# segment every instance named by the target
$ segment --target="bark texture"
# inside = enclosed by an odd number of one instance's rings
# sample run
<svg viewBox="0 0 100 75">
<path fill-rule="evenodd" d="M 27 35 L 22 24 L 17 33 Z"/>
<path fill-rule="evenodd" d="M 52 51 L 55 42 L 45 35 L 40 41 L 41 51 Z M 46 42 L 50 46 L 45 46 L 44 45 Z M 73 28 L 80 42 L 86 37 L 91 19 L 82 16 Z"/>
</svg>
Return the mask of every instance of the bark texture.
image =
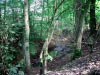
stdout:
<svg viewBox="0 0 100 75">
<path fill-rule="evenodd" d="M 87 0 L 84 4 L 82 0 L 75 0 L 75 31 L 74 35 L 75 33 L 74 37 L 76 37 L 74 39 L 76 48 L 79 50 L 81 50 L 82 34 L 83 34 L 83 27 L 85 16 L 89 7 L 89 5 L 90 1 L 88 0 Z"/>
<path fill-rule="evenodd" d="M 30 75 L 31 69 L 30 63 L 30 59 L 29 46 L 29 32 L 30 34 L 29 22 L 28 9 L 28 0 L 24 0 L 24 21 L 25 27 L 24 40 L 24 48 L 23 46 L 24 51 L 25 55 L 24 53 L 25 61 L 26 69 L 27 75 Z"/>
</svg>

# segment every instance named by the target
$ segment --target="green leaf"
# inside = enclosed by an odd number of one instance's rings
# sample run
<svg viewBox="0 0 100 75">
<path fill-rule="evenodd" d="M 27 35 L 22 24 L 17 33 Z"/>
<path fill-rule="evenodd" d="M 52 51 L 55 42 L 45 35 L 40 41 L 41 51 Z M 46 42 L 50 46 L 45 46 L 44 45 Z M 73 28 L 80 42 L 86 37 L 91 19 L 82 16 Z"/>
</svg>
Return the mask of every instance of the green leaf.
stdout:
<svg viewBox="0 0 100 75">
<path fill-rule="evenodd" d="M 53 57 L 52 56 L 48 54 L 46 58 L 46 60 L 48 60 L 52 61 L 53 59 Z"/>
</svg>

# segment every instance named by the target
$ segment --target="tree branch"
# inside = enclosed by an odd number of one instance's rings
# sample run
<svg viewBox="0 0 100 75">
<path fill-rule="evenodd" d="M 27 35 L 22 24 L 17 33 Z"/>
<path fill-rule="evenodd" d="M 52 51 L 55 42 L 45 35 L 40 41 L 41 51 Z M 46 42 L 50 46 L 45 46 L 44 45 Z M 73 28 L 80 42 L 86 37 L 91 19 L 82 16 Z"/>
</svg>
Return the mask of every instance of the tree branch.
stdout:
<svg viewBox="0 0 100 75">
<path fill-rule="evenodd" d="M 60 4 L 54 9 L 54 12 L 51 18 L 50 25 L 51 25 L 53 20 L 54 20 L 55 15 L 58 9 L 63 3 L 65 0 L 62 0 Z"/>
</svg>

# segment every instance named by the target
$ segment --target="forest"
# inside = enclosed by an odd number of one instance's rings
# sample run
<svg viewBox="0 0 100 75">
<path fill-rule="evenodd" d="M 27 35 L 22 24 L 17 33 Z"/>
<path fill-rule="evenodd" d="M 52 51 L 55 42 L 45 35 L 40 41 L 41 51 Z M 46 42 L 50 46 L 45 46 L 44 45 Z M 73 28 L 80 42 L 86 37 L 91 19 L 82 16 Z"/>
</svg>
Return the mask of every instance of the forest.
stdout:
<svg viewBox="0 0 100 75">
<path fill-rule="evenodd" d="M 100 0 L 0 0 L 0 75 L 100 75 L 100 23 Z"/>
</svg>

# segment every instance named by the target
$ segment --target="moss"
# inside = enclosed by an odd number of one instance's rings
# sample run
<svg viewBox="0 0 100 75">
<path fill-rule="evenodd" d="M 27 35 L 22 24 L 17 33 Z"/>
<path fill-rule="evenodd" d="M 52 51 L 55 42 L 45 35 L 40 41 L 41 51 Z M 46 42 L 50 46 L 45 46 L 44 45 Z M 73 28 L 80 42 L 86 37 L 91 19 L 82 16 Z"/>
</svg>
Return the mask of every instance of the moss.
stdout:
<svg viewBox="0 0 100 75">
<path fill-rule="evenodd" d="M 76 48 L 75 47 L 73 54 L 72 55 L 72 59 L 70 60 L 76 60 L 74 59 L 78 58 L 82 56 L 82 51 Z"/>
</svg>

